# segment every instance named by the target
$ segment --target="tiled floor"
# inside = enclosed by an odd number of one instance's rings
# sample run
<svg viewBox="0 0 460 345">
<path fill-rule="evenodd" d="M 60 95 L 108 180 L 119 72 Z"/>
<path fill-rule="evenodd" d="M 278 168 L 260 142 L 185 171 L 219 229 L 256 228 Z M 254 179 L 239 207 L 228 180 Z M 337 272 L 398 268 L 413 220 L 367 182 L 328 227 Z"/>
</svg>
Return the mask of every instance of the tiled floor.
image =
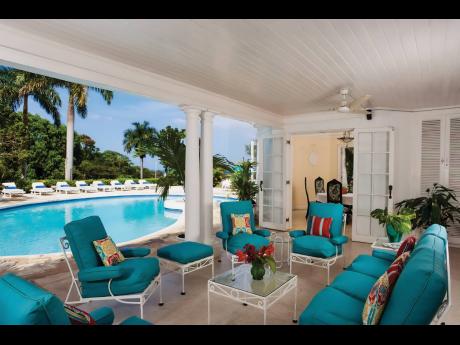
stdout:
<svg viewBox="0 0 460 345">
<path fill-rule="evenodd" d="M 156 324 L 207 324 L 207 281 L 211 275 L 211 268 L 206 268 L 186 276 L 186 295 L 182 296 L 180 292 L 181 280 L 180 275 L 167 271 L 163 275 L 163 288 L 164 306 L 158 306 L 158 294 L 154 294 L 147 303 L 144 310 L 144 318 Z M 212 296 L 211 310 L 212 324 L 263 324 L 263 314 L 260 310 L 217 296 Z M 292 272 L 298 275 L 298 294 L 297 303 L 298 313 L 302 312 L 312 298 L 326 284 L 326 272 L 320 269 L 302 265 L 295 265 Z M 460 299 L 460 293 L 458 288 L 460 284 L 460 269 L 458 265 L 460 261 L 460 249 L 452 248 L 450 252 L 450 257 L 452 280 L 452 294 L 453 306 L 445 318 L 446 324 L 460 324 L 460 310 L 457 306 Z M 69 275 L 63 265 L 58 269 L 46 275 L 36 275 L 30 278 L 41 286 L 57 294 L 60 298 L 64 298 L 70 283 Z M 269 310 L 266 324 L 281 324 L 292 325 L 292 316 L 293 296 L 287 295 Z M 132 315 L 139 315 L 139 307 L 131 305 L 125 305 L 115 302 L 92 302 L 81 307 L 88 311 L 103 305 L 113 307 L 116 315 L 116 323 Z M 345 246 L 345 263 L 349 263 L 358 255 L 364 253 L 370 253 L 370 245 L 366 243 L 351 242 Z M 305 228 L 304 212 L 294 212 L 294 227 Z M 224 257 L 221 263 L 216 262 L 216 275 L 230 268 L 230 262 Z M 156 240 L 151 242 L 153 255 L 155 255 L 157 247 L 173 240 L 172 238 L 167 240 Z M 332 267 L 331 280 L 342 271 L 342 261 Z M 281 270 L 288 271 L 289 267 L 285 265 Z M 221 252 L 216 244 L 216 253 Z M 347 233 L 351 230 L 347 227 Z"/>
</svg>

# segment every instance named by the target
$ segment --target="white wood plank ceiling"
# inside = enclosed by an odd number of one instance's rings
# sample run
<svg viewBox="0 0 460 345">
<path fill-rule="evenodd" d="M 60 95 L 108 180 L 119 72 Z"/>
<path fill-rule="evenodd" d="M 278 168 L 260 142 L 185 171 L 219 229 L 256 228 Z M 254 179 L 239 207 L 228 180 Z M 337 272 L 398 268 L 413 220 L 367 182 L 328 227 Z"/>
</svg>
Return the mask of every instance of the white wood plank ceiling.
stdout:
<svg viewBox="0 0 460 345">
<path fill-rule="evenodd" d="M 1 23 L 95 54 L 162 75 L 283 115 L 297 114 L 329 109 L 337 105 L 339 99 L 336 95 L 341 87 L 350 87 L 353 97 L 372 94 L 371 106 L 380 108 L 415 109 L 460 105 L 460 20 L 1 20 Z"/>
</svg>

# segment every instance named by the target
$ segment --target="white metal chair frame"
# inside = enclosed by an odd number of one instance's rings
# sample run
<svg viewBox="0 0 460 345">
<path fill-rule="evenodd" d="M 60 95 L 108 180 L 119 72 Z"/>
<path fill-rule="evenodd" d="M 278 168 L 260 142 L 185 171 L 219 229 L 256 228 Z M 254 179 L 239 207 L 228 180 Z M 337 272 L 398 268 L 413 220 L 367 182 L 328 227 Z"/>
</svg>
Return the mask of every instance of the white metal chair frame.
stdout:
<svg viewBox="0 0 460 345">
<path fill-rule="evenodd" d="M 212 255 L 186 264 L 182 264 L 178 262 L 166 259 L 159 257 L 160 261 L 160 265 L 170 268 L 175 272 L 180 274 L 182 279 L 182 286 L 181 295 L 185 295 L 185 275 L 210 266 L 212 267 L 212 275 L 211 279 L 214 278 L 214 255 Z"/>
<path fill-rule="evenodd" d="M 141 190 L 145 189 L 145 186 L 141 184 L 137 183 L 137 184 L 132 180 L 126 180 L 124 184 L 126 186 L 130 189 L 139 190 Z"/>
<path fill-rule="evenodd" d="M 338 252 L 338 246 L 336 246 L 336 252 L 335 256 L 328 258 L 322 258 L 300 254 L 292 252 L 292 239 L 290 239 L 290 246 L 289 244 L 290 252 L 290 261 L 289 259 L 290 272 L 292 275 L 292 264 L 296 263 L 318 267 L 327 270 L 327 286 L 330 282 L 330 267 L 336 263 L 339 258 L 344 258 L 344 245 L 342 245 L 342 250 L 340 254 Z M 345 218 L 346 220 L 346 214 L 343 215 L 344 220 L 343 218 L 342 236 L 345 231 L 346 223 Z"/>
<path fill-rule="evenodd" d="M 126 191 L 132 189 L 127 187 L 129 186 L 125 186 L 127 185 L 122 184 L 117 180 L 112 180 L 110 183 L 110 184 L 114 189 L 115 191 L 119 189 L 119 190 Z M 116 184 L 116 183 L 120 183 L 120 184 Z"/>
<path fill-rule="evenodd" d="M 80 193 L 80 189 L 78 187 L 74 187 L 67 185 L 69 184 L 64 184 L 64 185 L 60 182 L 59 181 L 56 185 L 56 192 L 64 192 L 65 194 L 72 193 Z"/>
<path fill-rule="evenodd" d="M 98 191 L 100 190 L 105 192 L 106 191 L 113 191 L 116 189 L 113 186 L 109 185 L 107 185 L 103 184 L 102 186 L 98 185 L 98 183 L 102 183 L 102 181 L 93 181 L 92 186 L 94 186 Z"/>
<path fill-rule="evenodd" d="M 449 252 L 448 242 L 447 240 L 445 244 L 446 256 L 446 261 L 447 277 L 448 281 L 446 294 L 443 301 L 437 311 L 431 323 L 435 325 L 440 323 L 443 324 L 441 320 L 447 313 L 449 309 L 450 309 L 452 304 L 451 299 L 451 278 Z"/>
<path fill-rule="evenodd" d="M 76 183 L 76 187 L 80 189 L 79 190 L 86 193 L 91 192 L 98 192 L 98 188 L 92 185 L 88 185 L 85 181 L 77 181 Z"/>
<path fill-rule="evenodd" d="M 157 185 L 157 184 L 150 183 L 145 180 L 140 180 L 138 181 L 140 185 L 144 187 L 146 189 L 155 189 Z"/>
<path fill-rule="evenodd" d="M 143 307 L 144 305 L 155 291 L 159 288 L 160 301 L 158 305 L 162 306 L 163 304 L 161 281 L 161 273 L 155 278 L 143 292 L 135 294 L 125 295 L 114 295 L 111 290 L 111 285 L 112 279 L 109 280 L 108 285 L 108 290 L 111 296 L 97 297 L 90 297 L 88 298 L 82 297 L 79 281 L 76 275 L 73 271 L 67 256 L 67 250 L 71 247 L 66 237 L 61 237 L 60 242 L 64 255 L 65 260 L 71 276 L 72 281 L 65 299 L 65 303 L 70 304 L 76 304 L 87 303 L 92 301 L 115 300 L 120 303 L 127 304 L 136 304 L 140 306 L 140 317 L 143 318 Z M 75 289 L 78 295 L 78 300 L 70 300 L 70 295 L 73 289 Z"/>
</svg>

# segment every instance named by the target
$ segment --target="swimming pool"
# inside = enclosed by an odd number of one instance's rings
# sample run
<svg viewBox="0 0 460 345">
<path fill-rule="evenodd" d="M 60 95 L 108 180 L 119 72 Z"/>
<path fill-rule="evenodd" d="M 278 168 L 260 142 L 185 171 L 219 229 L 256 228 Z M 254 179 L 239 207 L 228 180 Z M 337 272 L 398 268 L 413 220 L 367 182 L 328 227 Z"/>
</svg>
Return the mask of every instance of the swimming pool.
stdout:
<svg viewBox="0 0 460 345">
<path fill-rule="evenodd" d="M 63 226 L 68 222 L 97 214 L 101 219 L 108 233 L 116 243 L 128 241 L 153 233 L 171 225 L 177 221 L 181 211 L 164 208 L 164 203 L 155 196 L 149 196 L 127 196 L 105 197 L 61 201 L 21 206 L 0 210 L 0 256 L 7 256 L 41 254 L 46 254 L 60 252 L 59 238 L 64 236 Z M 217 196 L 214 200 L 229 200 Z M 168 197 L 168 200 L 182 197 Z"/>
</svg>

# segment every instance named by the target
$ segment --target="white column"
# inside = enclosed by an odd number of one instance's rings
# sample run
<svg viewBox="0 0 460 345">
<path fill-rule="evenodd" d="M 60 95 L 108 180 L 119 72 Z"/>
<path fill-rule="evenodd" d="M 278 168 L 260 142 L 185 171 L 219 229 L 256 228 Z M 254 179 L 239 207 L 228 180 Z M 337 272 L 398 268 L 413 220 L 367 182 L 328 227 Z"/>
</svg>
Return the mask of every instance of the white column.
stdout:
<svg viewBox="0 0 460 345">
<path fill-rule="evenodd" d="M 213 120 L 214 114 L 208 111 L 206 111 L 201 114 L 201 132 L 200 155 L 200 175 L 201 197 L 201 238 L 204 243 L 211 244 L 213 240 Z"/>
<path fill-rule="evenodd" d="M 200 188 L 199 145 L 199 123 L 202 110 L 194 107 L 185 106 L 182 108 L 186 115 L 186 155 L 185 178 L 185 240 L 200 242 Z"/>
</svg>

